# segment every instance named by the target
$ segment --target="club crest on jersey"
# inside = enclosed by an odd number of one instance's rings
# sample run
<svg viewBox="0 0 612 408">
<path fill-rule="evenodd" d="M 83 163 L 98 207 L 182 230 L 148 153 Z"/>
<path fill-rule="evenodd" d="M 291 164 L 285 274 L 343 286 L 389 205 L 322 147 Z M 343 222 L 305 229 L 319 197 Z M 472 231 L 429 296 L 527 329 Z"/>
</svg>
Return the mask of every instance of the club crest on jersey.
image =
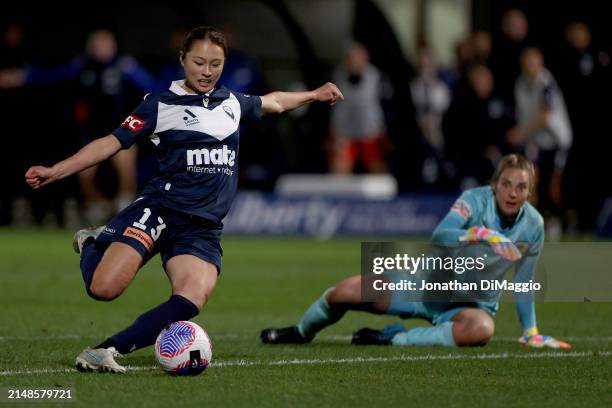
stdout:
<svg viewBox="0 0 612 408">
<path fill-rule="evenodd" d="M 120 126 L 128 128 L 130 131 L 135 132 L 140 131 L 144 126 L 146 122 L 135 115 L 132 114 L 127 117 Z"/>
<path fill-rule="evenodd" d="M 235 121 L 235 117 L 233 112 L 230 106 L 225 105 L 224 104 L 223 109 L 228 116 L 234 121 Z"/>
</svg>

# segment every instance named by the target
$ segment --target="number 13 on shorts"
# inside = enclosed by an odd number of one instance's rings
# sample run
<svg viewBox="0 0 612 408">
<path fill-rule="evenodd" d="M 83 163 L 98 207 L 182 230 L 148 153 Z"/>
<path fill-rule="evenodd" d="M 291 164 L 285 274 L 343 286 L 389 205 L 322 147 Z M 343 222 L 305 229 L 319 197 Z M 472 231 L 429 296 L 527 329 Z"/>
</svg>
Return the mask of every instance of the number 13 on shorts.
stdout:
<svg viewBox="0 0 612 408">
<path fill-rule="evenodd" d="M 147 232 L 147 227 L 145 224 L 151 215 L 151 210 L 148 208 L 144 208 L 142 217 L 137 221 L 133 223 L 133 226 Z M 157 216 L 158 225 L 155 227 L 150 229 L 150 234 L 155 242 L 160 236 L 162 232 L 166 227 L 166 225 L 161 217 Z"/>
</svg>

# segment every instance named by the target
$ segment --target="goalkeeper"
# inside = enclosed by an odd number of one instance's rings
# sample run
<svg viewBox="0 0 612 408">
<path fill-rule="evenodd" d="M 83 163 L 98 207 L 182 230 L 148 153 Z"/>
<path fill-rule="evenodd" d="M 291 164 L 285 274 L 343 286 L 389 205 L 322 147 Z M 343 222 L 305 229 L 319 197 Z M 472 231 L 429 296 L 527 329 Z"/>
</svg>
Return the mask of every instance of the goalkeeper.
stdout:
<svg viewBox="0 0 612 408">
<path fill-rule="evenodd" d="M 319 331 L 340 320 L 348 310 L 366 311 L 377 314 L 397 315 L 402 318 L 422 318 L 432 323 L 432 327 L 418 327 L 408 330 L 398 323 L 381 330 L 362 329 L 353 334 L 353 344 L 474 346 L 487 344 L 493 336 L 495 327 L 493 318 L 499 306 L 500 290 L 494 299 L 460 303 L 446 302 L 407 301 L 397 294 L 387 292 L 383 298 L 374 302 L 364 302 L 362 295 L 362 275 L 357 275 L 346 279 L 328 290 L 308 308 L 297 326 L 265 329 L 260 333 L 263 343 L 284 344 L 309 343 Z M 533 278 L 544 240 L 544 225 L 542 217 L 527 200 L 534 186 L 534 165 L 521 155 L 511 154 L 502 158 L 492 178 L 491 185 L 465 191 L 453 205 L 448 213 L 433 232 L 432 240 L 434 244 L 447 244 L 452 242 L 457 248 L 476 242 L 489 246 L 493 253 L 489 260 L 489 266 L 499 278 L 511 267 L 516 266 L 515 282 L 527 282 Z M 516 308 L 522 328 L 522 334 L 518 342 L 524 346 L 540 348 L 572 348 L 569 344 L 540 334 L 537 326 L 534 301 L 531 293 L 526 297 L 517 295 Z"/>
</svg>

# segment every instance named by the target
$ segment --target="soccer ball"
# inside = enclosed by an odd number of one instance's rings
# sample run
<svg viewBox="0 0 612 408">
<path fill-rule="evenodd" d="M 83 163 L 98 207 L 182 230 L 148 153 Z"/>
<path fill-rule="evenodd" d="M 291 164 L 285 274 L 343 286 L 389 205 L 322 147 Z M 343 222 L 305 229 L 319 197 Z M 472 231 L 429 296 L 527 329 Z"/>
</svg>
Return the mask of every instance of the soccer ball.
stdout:
<svg viewBox="0 0 612 408">
<path fill-rule="evenodd" d="M 186 321 L 178 321 L 167 326 L 159 335 L 155 344 L 155 356 L 162 369 L 171 374 L 176 375 L 197 375 L 204 371 L 211 361 L 212 355 L 212 345 L 208 334 L 198 325 L 192 322 Z"/>
</svg>

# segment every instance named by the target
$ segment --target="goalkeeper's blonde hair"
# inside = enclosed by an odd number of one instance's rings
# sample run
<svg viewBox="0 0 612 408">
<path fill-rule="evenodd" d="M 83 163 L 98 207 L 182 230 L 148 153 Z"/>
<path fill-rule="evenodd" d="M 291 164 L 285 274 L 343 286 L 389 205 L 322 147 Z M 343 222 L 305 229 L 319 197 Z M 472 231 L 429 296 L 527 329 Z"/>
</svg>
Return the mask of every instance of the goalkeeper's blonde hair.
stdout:
<svg viewBox="0 0 612 408">
<path fill-rule="evenodd" d="M 502 158 L 498 164 L 491 180 L 492 186 L 494 189 L 503 172 L 507 169 L 517 169 L 524 170 L 528 173 L 529 181 L 529 192 L 533 190 L 535 183 L 535 171 L 533 163 L 524 156 L 519 154 L 508 154 Z"/>
</svg>

